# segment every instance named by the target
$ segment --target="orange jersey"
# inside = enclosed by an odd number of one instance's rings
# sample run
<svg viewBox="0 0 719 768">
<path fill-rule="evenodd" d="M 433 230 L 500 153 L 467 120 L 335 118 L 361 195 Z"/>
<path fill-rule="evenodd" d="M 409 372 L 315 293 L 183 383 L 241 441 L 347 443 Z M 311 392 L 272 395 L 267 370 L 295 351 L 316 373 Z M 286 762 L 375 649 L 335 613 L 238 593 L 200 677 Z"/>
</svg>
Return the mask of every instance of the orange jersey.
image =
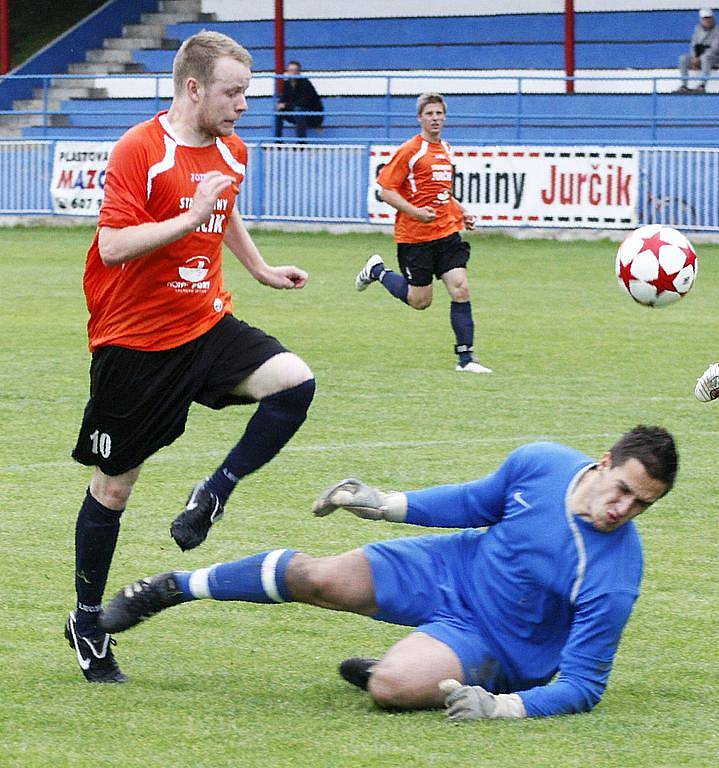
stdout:
<svg viewBox="0 0 719 768">
<path fill-rule="evenodd" d="M 87 256 L 83 283 L 89 312 L 88 332 L 91 351 L 110 344 L 141 350 L 163 350 L 177 347 L 202 335 L 233 309 L 230 295 L 223 288 L 222 261 L 222 242 L 238 192 L 231 187 L 223 191 L 209 220 L 185 237 L 119 266 L 107 267 L 101 261 L 98 245 L 98 234 L 101 227 L 121 228 L 173 218 L 190 208 L 197 185 L 207 172 L 217 170 L 236 179 L 238 186 L 245 176 L 248 149 L 237 136 L 216 139 L 214 144 L 202 147 L 186 146 L 175 133 L 164 112 L 130 129 L 116 144 L 110 156 L 105 179 L 104 201 L 99 214 L 98 228 Z"/>
<path fill-rule="evenodd" d="M 430 142 L 417 135 L 402 145 L 378 175 L 377 182 L 382 188 L 396 192 L 413 205 L 420 208 L 430 206 L 436 211 L 437 217 L 431 222 L 423 223 L 400 211 L 396 212 L 395 227 L 395 241 L 399 243 L 414 243 L 431 241 L 459 232 L 464 226 L 462 213 L 452 194 L 452 183 L 453 175 L 451 146 L 445 141 Z"/>
</svg>

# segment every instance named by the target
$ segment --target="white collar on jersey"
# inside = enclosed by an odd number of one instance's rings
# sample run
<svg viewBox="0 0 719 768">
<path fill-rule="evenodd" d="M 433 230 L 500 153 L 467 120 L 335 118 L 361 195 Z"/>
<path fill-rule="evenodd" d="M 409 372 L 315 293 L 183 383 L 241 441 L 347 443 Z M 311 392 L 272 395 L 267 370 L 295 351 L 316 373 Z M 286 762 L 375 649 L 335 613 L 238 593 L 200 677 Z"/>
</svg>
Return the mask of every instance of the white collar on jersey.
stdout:
<svg viewBox="0 0 719 768">
<path fill-rule="evenodd" d="M 573 492 L 581 479 L 587 472 L 594 469 L 598 466 L 597 463 L 592 463 L 582 468 L 572 477 L 565 493 L 565 509 L 567 514 L 579 514 L 571 510 L 569 506 L 569 501 Z"/>
<path fill-rule="evenodd" d="M 164 130 L 176 145 L 185 147 L 198 148 L 183 141 L 176 132 L 169 121 L 167 113 L 159 115 L 159 122 Z M 220 138 L 215 138 L 215 145 L 218 146 L 223 143 Z M 211 146 L 210 144 L 205 146 Z"/>
</svg>

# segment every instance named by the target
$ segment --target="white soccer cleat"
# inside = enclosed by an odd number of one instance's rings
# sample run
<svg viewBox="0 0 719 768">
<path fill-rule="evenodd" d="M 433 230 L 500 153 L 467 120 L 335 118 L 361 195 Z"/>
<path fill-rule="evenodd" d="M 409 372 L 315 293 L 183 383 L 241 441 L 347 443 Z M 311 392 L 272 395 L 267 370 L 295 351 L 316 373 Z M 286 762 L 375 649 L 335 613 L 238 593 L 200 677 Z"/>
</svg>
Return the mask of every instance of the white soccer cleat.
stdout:
<svg viewBox="0 0 719 768">
<path fill-rule="evenodd" d="M 492 372 L 492 369 L 484 366 L 476 360 L 472 360 L 464 365 L 458 363 L 455 368 L 456 371 L 473 373 L 478 374 L 487 374 Z"/>
<path fill-rule="evenodd" d="M 357 291 L 364 291 L 376 278 L 371 277 L 371 272 L 374 267 L 378 265 L 383 265 L 383 258 L 377 254 L 373 254 L 368 259 L 365 265 L 355 278 L 355 287 Z"/>
<path fill-rule="evenodd" d="M 695 390 L 695 395 L 697 399 L 703 402 L 707 402 L 719 398 L 719 363 L 714 363 L 698 378 Z"/>
</svg>

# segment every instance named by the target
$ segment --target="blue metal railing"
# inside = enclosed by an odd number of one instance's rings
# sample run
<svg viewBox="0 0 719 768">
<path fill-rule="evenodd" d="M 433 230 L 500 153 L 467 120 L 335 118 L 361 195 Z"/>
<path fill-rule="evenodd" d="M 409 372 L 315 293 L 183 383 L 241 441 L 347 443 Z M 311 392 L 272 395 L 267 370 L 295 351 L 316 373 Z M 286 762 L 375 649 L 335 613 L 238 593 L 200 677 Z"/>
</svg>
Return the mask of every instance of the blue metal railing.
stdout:
<svg viewBox="0 0 719 768">
<path fill-rule="evenodd" d="M 248 175 L 241 187 L 238 208 L 243 217 L 256 221 L 290 221 L 364 223 L 370 220 L 367 204 L 370 162 L 369 145 L 352 143 L 290 145 L 274 142 L 249 143 Z M 639 181 L 636 208 L 638 224 L 663 223 L 691 231 L 697 230 L 719 232 L 719 189 L 715 181 L 719 175 L 719 149 L 646 147 L 637 149 L 639 164 Z M 55 140 L 0 140 L 0 215 L 20 215 L 53 214 L 53 203 L 51 186 Z"/>
</svg>

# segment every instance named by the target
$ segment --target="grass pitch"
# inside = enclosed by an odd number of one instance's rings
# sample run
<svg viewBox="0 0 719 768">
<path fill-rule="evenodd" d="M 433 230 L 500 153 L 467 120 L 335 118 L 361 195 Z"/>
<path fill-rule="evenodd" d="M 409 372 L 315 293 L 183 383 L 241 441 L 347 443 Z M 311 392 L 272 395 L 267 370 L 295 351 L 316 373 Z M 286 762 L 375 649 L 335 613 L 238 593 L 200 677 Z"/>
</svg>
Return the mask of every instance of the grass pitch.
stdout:
<svg viewBox="0 0 719 768">
<path fill-rule="evenodd" d="M 407 631 L 363 618 L 295 605 L 273 607 L 203 602 L 177 608 L 118 638 L 117 656 L 130 681 L 122 687 L 85 684 L 61 632 L 73 602 L 73 529 L 89 473 L 69 459 L 87 394 L 86 316 L 80 280 L 91 231 L 34 229 L 3 230 L 0 371 L 2 514 L 0 518 L 1 652 L 0 767 L 120 766 L 124 768 L 227 766 L 377 766 L 518 765 L 530 768 L 649 768 L 718 765 L 717 714 L 717 449 L 719 406 L 694 401 L 694 379 L 719 356 L 719 247 L 701 246 L 699 281 L 686 301 L 661 310 L 642 309 L 619 291 L 613 275 L 614 243 L 533 241 L 474 235 L 470 273 L 479 357 L 496 371 L 489 377 L 455 374 L 447 295 L 437 284 L 435 304 L 427 312 L 412 312 L 375 284 L 359 295 L 352 277 L 373 250 L 394 264 L 394 246 L 386 235 L 254 233 L 269 263 L 296 263 L 312 272 L 305 291 L 279 292 L 258 285 L 228 257 L 225 274 L 240 317 L 276 335 L 314 367 L 319 389 L 308 420 L 290 445 L 269 466 L 242 482 L 230 501 L 225 518 L 202 547 L 183 555 L 169 538 L 168 527 L 195 481 L 210 472 L 241 433 L 252 409 L 236 408 L 217 413 L 196 406 L 183 438 L 148 461 L 125 516 L 110 580 L 110 593 L 134 578 L 173 568 L 194 568 L 283 545 L 325 555 L 377 540 L 428 531 L 359 520 L 345 513 L 314 520 L 308 510 L 317 491 L 349 473 L 381 486 L 405 489 L 474 478 L 495 468 L 509 450 L 531 439 L 557 439 L 599 456 L 622 431 L 639 423 L 658 423 L 674 431 L 682 462 L 676 490 L 638 520 L 647 555 L 643 593 L 626 631 L 605 698 L 590 715 L 449 726 L 441 712 L 383 713 L 337 676 L 336 666 L 346 655 L 378 655 Z"/>
</svg>

